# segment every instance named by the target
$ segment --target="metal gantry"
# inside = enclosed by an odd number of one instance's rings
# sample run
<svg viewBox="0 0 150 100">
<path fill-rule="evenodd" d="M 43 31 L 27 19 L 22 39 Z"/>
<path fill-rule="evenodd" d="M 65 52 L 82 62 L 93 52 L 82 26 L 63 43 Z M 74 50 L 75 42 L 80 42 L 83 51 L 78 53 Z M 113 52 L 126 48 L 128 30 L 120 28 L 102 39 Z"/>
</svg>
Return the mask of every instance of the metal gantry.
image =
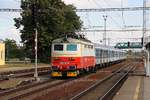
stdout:
<svg viewBox="0 0 150 100">
<path fill-rule="evenodd" d="M 109 29 L 108 31 L 108 29 L 105 31 L 110 32 L 125 32 L 129 31 L 132 32 L 130 31 L 135 32 L 135 31 L 138 32 L 138 31 L 141 32 L 144 30 L 140 29 L 123 29 L 125 30 L 119 29 Z M 102 29 L 88 29 L 84 30 L 79 31 L 81 32 L 104 32 L 104 30 Z M 150 31 L 150 29 L 145 30 L 148 31 Z"/>
<path fill-rule="evenodd" d="M 22 9 L 18 9 L 6 8 L 0 8 L 0 12 L 22 12 Z"/>
<path fill-rule="evenodd" d="M 127 7 L 123 8 L 101 8 L 93 9 L 95 8 L 89 9 L 77 9 L 74 11 L 79 12 L 104 12 L 109 11 L 107 12 L 114 11 L 137 11 L 145 9 L 146 10 L 150 10 L 150 7 L 145 7 L 147 8 L 141 7 Z M 6 8 L 0 8 L 0 12 L 22 12 L 22 9 L 18 9 Z"/>
<path fill-rule="evenodd" d="M 100 12 L 113 11 L 136 11 L 145 9 L 146 10 L 150 10 L 150 7 L 145 7 L 147 8 L 141 7 L 127 7 L 125 8 L 104 8 L 90 9 L 76 9 L 76 12 Z"/>
</svg>

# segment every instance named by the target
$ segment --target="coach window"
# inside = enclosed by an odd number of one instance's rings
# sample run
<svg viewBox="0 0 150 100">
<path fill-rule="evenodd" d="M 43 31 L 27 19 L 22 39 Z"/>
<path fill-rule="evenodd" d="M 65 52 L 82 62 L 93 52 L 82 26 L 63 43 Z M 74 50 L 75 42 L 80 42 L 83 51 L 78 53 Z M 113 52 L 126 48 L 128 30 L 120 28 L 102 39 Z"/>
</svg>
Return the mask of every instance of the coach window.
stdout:
<svg viewBox="0 0 150 100">
<path fill-rule="evenodd" d="M 57 51 L 63 51 L 63 45 L 59 44 L 55 44 L 57 45 L 54 45 L 54 50 Z"/>
<path fill-rule="evenodd" d="M 75 44 L 68 44 L 67 47 L 67 51 L 77 51 L 77 45 Z"/>
</svg>

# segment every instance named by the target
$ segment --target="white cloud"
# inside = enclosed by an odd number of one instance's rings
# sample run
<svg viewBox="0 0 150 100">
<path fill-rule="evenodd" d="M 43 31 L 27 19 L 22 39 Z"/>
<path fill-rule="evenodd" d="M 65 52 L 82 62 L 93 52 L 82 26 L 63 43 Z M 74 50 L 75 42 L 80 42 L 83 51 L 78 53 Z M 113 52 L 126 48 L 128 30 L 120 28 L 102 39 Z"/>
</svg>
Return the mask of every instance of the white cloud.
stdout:
<svg viewBox="0 0 150 100">
<path fill-rule="evenodd" d="M 18 43 L 21 41 L 20 34 L 19 30 L 18 30 L 13 27 L 9 28 L 8 30 L 4 31 L 1 33 L 0 34 L 0 38 L 4 40 L 7 38 L 9 39 L 13 39 L 14 40 Z"/>
</svg>

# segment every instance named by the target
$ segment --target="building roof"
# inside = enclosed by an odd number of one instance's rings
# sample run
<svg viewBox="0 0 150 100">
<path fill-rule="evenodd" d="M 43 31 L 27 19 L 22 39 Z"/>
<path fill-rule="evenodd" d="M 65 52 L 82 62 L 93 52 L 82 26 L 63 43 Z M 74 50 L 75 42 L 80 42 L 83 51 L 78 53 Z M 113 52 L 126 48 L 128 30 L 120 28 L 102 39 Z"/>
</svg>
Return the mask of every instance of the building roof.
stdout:
<svg viewBox="0 0 150 100">
<path fill-rule="evenodd" d="M 53 40 L 53 43 L 85 43 L 94 44 L 90 41 L 85 39 L 80 39 L 72 38 L 68 37 L 70 38 L 61 38 Z"/>
</svg>

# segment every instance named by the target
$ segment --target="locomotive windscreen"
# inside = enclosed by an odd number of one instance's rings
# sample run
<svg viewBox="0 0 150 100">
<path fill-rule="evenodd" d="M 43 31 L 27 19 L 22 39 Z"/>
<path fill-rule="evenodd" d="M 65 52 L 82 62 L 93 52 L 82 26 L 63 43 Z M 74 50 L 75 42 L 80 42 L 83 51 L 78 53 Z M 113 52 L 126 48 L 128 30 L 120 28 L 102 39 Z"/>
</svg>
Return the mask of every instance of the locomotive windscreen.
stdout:
<svg viewBox="0 0 150 100">
<path fill-rule="evenodd" d="M 55 44 L 57 45 L 54 45 L 54 50 L 57 51 L 63 51 L 63 45 L 59 44 Z"/>
<path fill-rule="evenodd" d="M 77 45 L 75 44 L 68 44 L 67 47 L 67 51 L 77 51 Z"/>
</svg>

